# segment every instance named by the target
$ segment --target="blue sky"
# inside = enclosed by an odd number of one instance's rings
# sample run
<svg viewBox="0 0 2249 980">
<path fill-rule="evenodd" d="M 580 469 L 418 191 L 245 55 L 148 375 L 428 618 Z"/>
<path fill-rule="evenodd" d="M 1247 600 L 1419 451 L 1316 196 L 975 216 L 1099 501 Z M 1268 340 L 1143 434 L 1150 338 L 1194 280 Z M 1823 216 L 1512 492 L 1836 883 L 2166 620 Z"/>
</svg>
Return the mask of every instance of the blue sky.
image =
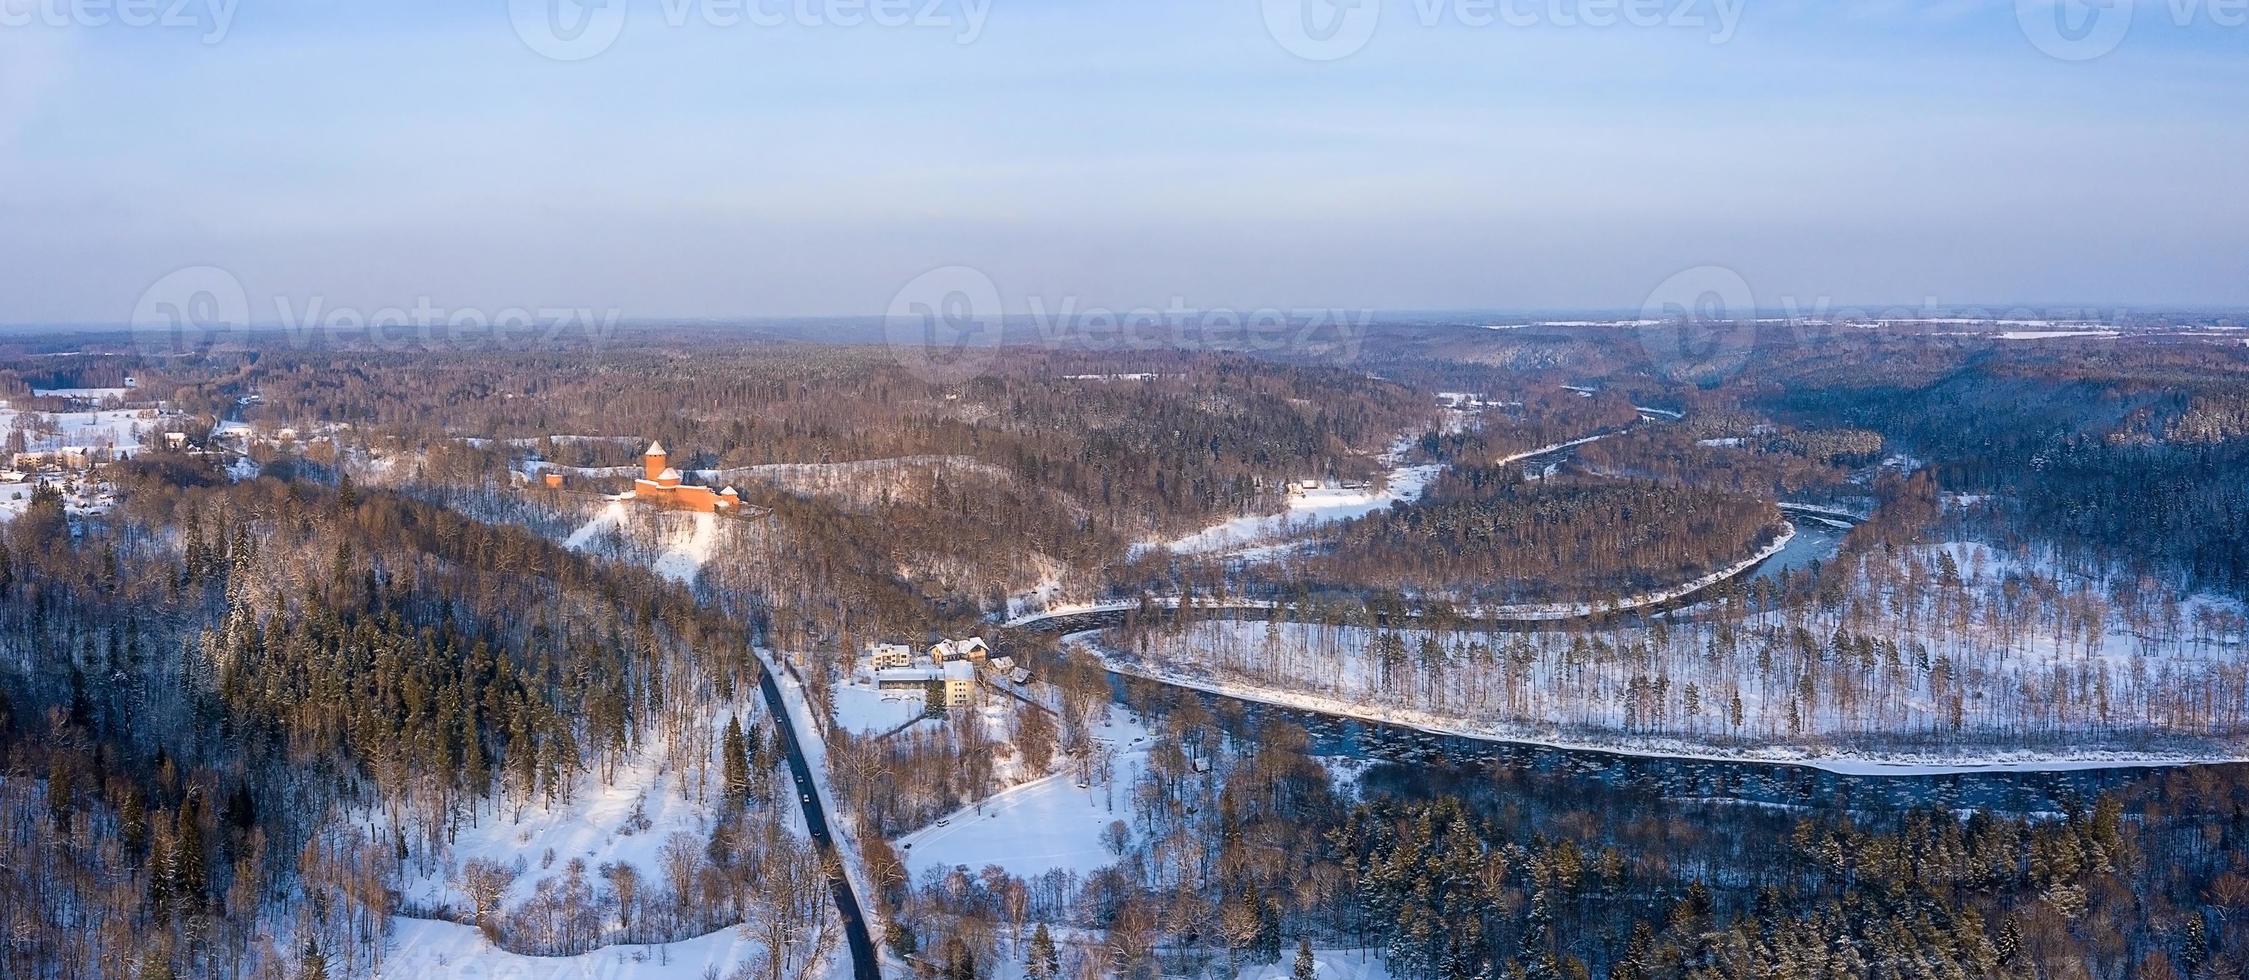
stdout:
<svg viewBox="0 0 2249 980">
<path fill-rule="evenodd" d="M 1717 0 L 1667 0 L 1710 26 L 1597 27 L 1557 23 L 1599 0 L 1517 0 L 1534 27 L 1465 24 L 1476 0 L 1384 0 L 1364 45 L 1333 61 L 1297 57 L 1268 29 L 1265 0 L 993 0 L 972 33 L 967 0 L 912 0 L 945 22 L 928 26 L 712 26 L 709 0 L 629 1 L 621 33 L 595 57 L 551 61 L 514 29 L 508 0 L 242 0 L 215 44 L 211 7 L 185 0 L 190 27 L 93 25 L 50 14 L 63 0 L 0 0 L 15 22 L 0 32 L 0 323 L 123 323 L 148 285 L 180 267 L 215 265 L 244 283 L 256 319 L 272 320 L 276 304 L 615 307 L 631 318 L 878 313 L 920 272 L 954 264 L 981 270 L 1009 297 L 1110 305 L 1369 307 L 1386 309 L 1631 308 L 1681 269 L 1716 265 L 1739 272 L 1763 304 L 2249 304 L 2249 27 L 2192 0 L 2142 0 L 2128 35 L 2100 58 L 2065 61 L 2032 43 L 2015 0 L 1747 0 L 1731 35 L 1716 41 Z"/>
</svg>

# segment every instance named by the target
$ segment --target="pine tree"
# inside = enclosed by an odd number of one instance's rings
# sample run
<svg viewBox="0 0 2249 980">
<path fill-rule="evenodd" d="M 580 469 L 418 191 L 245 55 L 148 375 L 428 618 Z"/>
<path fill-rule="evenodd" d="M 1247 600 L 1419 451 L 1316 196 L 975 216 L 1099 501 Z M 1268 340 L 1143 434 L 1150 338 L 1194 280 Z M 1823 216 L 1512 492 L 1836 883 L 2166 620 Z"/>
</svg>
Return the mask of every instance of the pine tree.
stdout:
<svg viewBox="0 0 2249 980">
<path fill-rule="evenodd" d="M 1292 980 L 1318 980 L 1318 966 L 1308 937 L 1301 937 L 1292 969 Z"/>
<path fill-rule="evenodd" d="M 908 959 L 918 952 L 918 940 L 913 931 L 894 919 L 889 923 L 885 937 L 885 942 L 900 959 Z"/>
<path fill-rule="evenodd" d="M 1042 922 L 1037 926 L 1032 939 L 1026 965 L 1026 977 L 1030 980 L 1053 980 L 1059 973 L 1060 968 L 1059 955 L 1047 926 Z"/>
<path fill-rule="evenodd" d="M 138 980 L 175 980 L 176 975 L 172 968 L 168 954 L 152 948 L 143 957 L 138 973 Z"/>
<path fill-rule="evenodd" d="M 738 716 L 731 716 L 723 739 L 722 752 L 723 804 L 729 812 L 740 810 L 746 806 L 749 796 L 751 770 L 747 744 Z"/>
<path fill-rule="evenodd" d="M 464 697 L 459 717 L 461 725 L 462 781 L 471 798 L 482 798 L 487 790 L 491 779 L 484 746 L 478 729 L 475 699 Z"/>
<path fill-rule="evenodd" d="M 178 809 L 174 845 L 173 870 L 176 882 L 175 897 L 184 911 L 200 911 L 206 898 L 208 879 L 199 816 L 200 805 L 193 795 Z"/>
</svg>

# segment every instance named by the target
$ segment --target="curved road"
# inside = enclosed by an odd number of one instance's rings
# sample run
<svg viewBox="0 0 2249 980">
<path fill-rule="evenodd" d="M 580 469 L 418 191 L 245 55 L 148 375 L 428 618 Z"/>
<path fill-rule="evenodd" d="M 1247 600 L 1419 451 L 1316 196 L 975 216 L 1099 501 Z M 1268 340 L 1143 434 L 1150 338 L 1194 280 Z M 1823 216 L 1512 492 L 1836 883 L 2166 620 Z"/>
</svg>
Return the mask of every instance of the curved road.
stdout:
<svg viewBox="0 0 2249 980">
<path fill-rule="evenodd" d="M 811 770 L 802 753 L 789 711 L 771 671 L 759 664 L 760 685 L 769 710 L 774 717 L 803 808 L 808 833 L 823 858 L 831 860 L 838 871 L 829 875 L 830 890 L 844 927 L 853 962 L 855 980 L 881 980 L 877 953 L 849 880 L 840 870 L 842 857 L 836 851 Z"/>
</svg>

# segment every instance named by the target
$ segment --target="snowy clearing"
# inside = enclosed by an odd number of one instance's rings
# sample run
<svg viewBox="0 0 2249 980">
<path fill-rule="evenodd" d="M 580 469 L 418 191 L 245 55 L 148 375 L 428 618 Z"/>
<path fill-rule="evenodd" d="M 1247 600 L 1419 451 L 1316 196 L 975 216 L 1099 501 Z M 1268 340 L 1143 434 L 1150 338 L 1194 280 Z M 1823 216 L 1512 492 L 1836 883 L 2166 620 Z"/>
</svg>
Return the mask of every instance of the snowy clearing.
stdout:
<svg viewBox="0 0 2249 980">
<path fill-rule="evenodd" d="M 661 577 L 684 584 L 691 583 L 712 556 L 717 536 L 717 516 L 709 513 L 695 513 L 692 531 L 684 535 L 675 532 L 668 536 L 664 550 L 655 561 L 653 568 Z"/>
<path fill-rule="evenodd" d="M 1357 490 L 1323 487 L 1290 494 L 1286 512 L 1274 515 L 1249 515 L 1237 517 L 1165 543 L 1168 549 L 1179 554 L 1211 554 L 1272 543 L 1325 524 L 1355 518 L 1389 507 L 1394 502 L 1417 501 L 1442 468 L 1436 463 L 1395 468 L 1381 490 Z"/>
<path fill-rule="evenodd" d="M 98 402 L 109 398 L 124 399 L 134 390 L 122 387 L 107 387 L 105 388 L 76 388 L 32 389 L 35 397 L 55 397 Z"/>
<path fill-rule="evenodd" d="M 2039 340 L 2071 338 L 2113 338 L 2121 335 L 2119 331 L 2111 330 L 2025 330 L 2004 332 L 1997 335 L 1997 339 L 2012 341 Z"/>
<path fill-rule="evenodd" d="M 921 692 L 879 689 L 867 675 L 858 671 L 834 688 L 834 721 L 838 727 L 855 735 L 881 735 L 900 728 L 925 716 L 925 696 Z"/>
<path fill-rule="evenodd" d="M 1127 718 L 1115 717 L 1092 727 L 1094 739 L 1117 750 L 1111 779 L 1080 787 L 1070 771 L 1012 787 L 941 819 L 938 823 L 901 837 L 894 843 L 916 881 L 929 869 L 946 870 L 965 865 L 972 874 L 991 864 L 1023 877 L 1033 877 L 1053 868 L 1064 868 L 1083 875 L 1118 860 L 1100 841 L 1101 832 L 1116 820 L 1131 822 L 1130 789 L 1146 766 L 1150 734 Z"/>
<path fill-rule="evenodd" d="M 692 939 L 664 945 L 614 946 L 572 957 L 535 957 L 506 952 L 491 945 L 474 927 L 444 921 L 393 917 L 390 953 L 374 975 L 381 980 L 426 980 L 443 977 L 452 980 L 703 980 L 713 969 L 720 978 L 763 959 L 757 943 L 731 928 Z M 836 976 L 849 976 L 848 968 L 831 972 Z"/>
<path fill-rule="evenodd" d="M 69 446 L 137 453 L 145 441 L 175 417 L 147 408 L 54 413 L 24 412 L 0 406 L 0 431 L 23 430 L 28 451 L 51 451 Z"/>
<path fill-rule="evenodd" d="M 717 792 L 719 738 L 729 718 L 740 718 L 746 725 L 763 715 L 762 707 L 745 701 L 713 710 L 702 729 L 687 734 L 677 746 L 666 740 L 643 743 L 620 764 L 607 786 L 593 770 L 575 777 L 568 800 L 522 806 L 482 806 L 477 826 L 462 828 L 446 854 L 419 867 L 410 860 L 402 870 L 400 898 L 411 910 L 462 912 L 468 905 L 453 877 L 460 866 L 471 859 L 490 859 L 522 871 L 503 896 L 503 908 L 533 895 L 540 880 L 564 874 L 571 858 L 583 859 L 588 868 L 625 861 L 652 875 L 660 866 L 659 853 L 670 834 L 687 833 L 699 843 L 710 837 L 712 796 Z"/>
</svg>

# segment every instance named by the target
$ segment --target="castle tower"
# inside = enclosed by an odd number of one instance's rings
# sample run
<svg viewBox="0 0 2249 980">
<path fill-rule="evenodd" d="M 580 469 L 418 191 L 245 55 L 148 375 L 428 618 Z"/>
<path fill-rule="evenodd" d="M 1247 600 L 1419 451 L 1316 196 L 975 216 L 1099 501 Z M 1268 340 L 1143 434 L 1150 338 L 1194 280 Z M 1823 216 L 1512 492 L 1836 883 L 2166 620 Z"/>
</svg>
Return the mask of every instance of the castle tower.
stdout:
<svg viewBox="0 0 2249 980">
<path fill-rule="evenodd" d="M 659 480 L 668 467 L 668 453 L 659 441 L 653 441 L 643 455 L 644 478 L 651 481 Z"/>
</svg>

